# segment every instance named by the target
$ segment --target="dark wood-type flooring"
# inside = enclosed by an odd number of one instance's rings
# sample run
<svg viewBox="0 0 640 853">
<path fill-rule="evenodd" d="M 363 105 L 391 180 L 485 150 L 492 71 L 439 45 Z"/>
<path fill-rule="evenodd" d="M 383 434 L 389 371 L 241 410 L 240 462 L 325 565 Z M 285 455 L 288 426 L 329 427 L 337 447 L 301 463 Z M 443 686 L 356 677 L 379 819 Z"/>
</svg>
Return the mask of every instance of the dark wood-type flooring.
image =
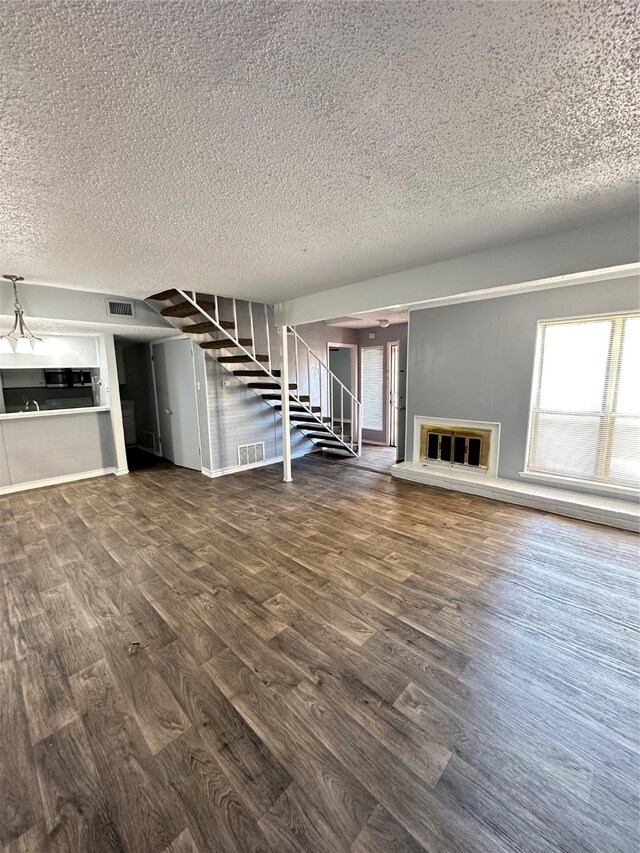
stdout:
<svg viewBox="0 0 640 853">
<path fill-rule="evenodd" d="M 414 853 L 633 853 L 638 845 L 638 541 L 636 535 L 485 500 L 406 483 L 353 467 L 310 458 L 295 462 L 295 483 L 283 485 L 279 465 L 216 480 L 164 464 L 120 478 L 107 477 L 0 498 L 0 557 L 3 583 L 0 610 L 0 846 L 11 853 L 54 851 L 192 853 L 196 851 L 321 851 L 325 853 Z"/>
</svg>

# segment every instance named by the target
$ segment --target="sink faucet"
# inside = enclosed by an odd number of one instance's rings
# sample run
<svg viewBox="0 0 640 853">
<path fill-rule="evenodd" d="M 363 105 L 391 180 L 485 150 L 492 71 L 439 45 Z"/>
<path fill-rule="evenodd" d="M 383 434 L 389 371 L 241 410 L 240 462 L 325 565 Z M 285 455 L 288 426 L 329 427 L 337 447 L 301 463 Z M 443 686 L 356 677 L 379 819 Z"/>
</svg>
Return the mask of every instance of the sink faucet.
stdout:
<svg viewBox="0 0 640 853">
<path fill-rule="evenodd" d="M 24 411 L 27 412 L 30 410 L 29 408 L 32 402 L 36 409 L 36 411 L 40 411 L 39 405 L 37 401 L 33 400 L 28 400 L 26 403 Z"/>
</svg>

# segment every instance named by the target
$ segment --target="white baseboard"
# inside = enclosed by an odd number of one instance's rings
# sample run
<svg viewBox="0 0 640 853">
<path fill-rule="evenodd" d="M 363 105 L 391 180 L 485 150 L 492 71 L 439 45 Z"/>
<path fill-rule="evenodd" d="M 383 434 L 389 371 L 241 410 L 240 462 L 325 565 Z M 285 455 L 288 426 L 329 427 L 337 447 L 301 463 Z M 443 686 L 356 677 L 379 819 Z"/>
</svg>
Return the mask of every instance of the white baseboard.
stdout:
<svg viewBox="0 0 640 853">
<path fill-rule="evenodd" d="M 119 476 L 128 473 L 128 469 L 117 469 L 111 466 L 110 468 L 98 469 L 91 471 L 62 476 L 24 483 L 14 484 L 4 487 L 0 487 L 0 495 L 9 494 L 22 491 L 52 486 L 112 474 Z"/>
<path fill-rule="evenodd" d="M 504 502 L 528 507 L 560 515 L 638 532 L 640 525 L 640 509 L 636 503 L 530 483 L 523 483 L 503 478 L 484 477 L 477 473 L 461 473 L 456 476 L 427 468 L 419 463 L 406 462 L 394 464 L 391 468 L 392 476 L 410 481 L 466 493 Z"/>
<path fill-rule="evenodd" d="M 213 471 L 207 468 L 202 468 L 201 473 L 210 478 L 215 478 L 271 465 L 284 462 L 282 455 L 248 465 L 227 467 Z M 318 449 L 314 450 L 292 454 L 292 459 L 300 458 L 307 455 L 318 452 Z"/>
</svg>

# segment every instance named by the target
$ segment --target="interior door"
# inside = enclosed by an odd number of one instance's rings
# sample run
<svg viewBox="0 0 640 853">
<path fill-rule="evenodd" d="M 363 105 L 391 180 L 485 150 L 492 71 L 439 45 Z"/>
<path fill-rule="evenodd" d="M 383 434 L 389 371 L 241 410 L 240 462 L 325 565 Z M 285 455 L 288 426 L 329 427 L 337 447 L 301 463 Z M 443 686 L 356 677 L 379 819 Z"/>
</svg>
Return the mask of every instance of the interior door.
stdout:
<svg viewBox="0 0 640 853">
<path fill-rule="evenodd" d="M 154 371 L 162 452 L 163 456 L 178 466 L 201 470 L 200 441 L 198 417 L 198 408 L 193 358 L 193 343 L 186 339 L 177 339 L 156 344 L 152 346 Z"/>
</svg>

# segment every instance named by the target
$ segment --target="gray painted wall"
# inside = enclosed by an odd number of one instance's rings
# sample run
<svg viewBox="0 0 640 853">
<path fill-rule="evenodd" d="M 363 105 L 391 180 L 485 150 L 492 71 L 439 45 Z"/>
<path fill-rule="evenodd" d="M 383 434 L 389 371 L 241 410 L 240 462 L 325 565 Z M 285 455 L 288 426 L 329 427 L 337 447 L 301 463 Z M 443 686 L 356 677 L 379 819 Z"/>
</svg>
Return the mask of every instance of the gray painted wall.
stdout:
<svg viewBox="0 0 640 853">
<path fill-rule="evenodd" d="M 0 424 L 0 444 L 3 448 L 0 464 L 0 486 L 14 485 L 116 467 L 113 432 L 109 412 L 93 412 L 89 411 L 75 414 L 2 420 Z"/>
<path fill-rule="evenodd" d="M 329 354 L 329 369 L 334 373 L 337 378 L 348 390 L 352 391 L 352 358 L 357 360 L 358 354 L 358 349 L 343 348 L 331 350 Z M 342 418 L 342 407 L 344 392 L 338 382 L 333 382 L 332 394 L 333 406 L 333 418 Z M 351 409 L 348 399 L 344 399 L 345 417 L 349 417 Z"/>
<path fill-rule="evenodd" d="M 571 317 L 637 309 L 639 304 L 638 280 L 632 277 L 488 300 L 414 311 L 410 313 L 408 350 L 407 459 L 413 459 L 413 418 L 418 415 L 457 419 L 496 421 L 502 423 L 499 468 L 499 476 L 520 481 L 519 473 L 524 467 L 537 324 L 538 320 Z"/>
<path fill-rule="evenodd" d="M 207 388 L 207 401 L 209 424 L 209 452 L 210 468 L 214 473 L 238 466 L 238 445 L 265 442 L 265 459 L 274 459 L 282 455 L 282 420 L 273 409 L 237 378 L 210 357 L 204 357 Z M 292 454 L 301 454 L 311 451 L 313 447 L 298 430 L 292 430 Z"/>
</svg>

